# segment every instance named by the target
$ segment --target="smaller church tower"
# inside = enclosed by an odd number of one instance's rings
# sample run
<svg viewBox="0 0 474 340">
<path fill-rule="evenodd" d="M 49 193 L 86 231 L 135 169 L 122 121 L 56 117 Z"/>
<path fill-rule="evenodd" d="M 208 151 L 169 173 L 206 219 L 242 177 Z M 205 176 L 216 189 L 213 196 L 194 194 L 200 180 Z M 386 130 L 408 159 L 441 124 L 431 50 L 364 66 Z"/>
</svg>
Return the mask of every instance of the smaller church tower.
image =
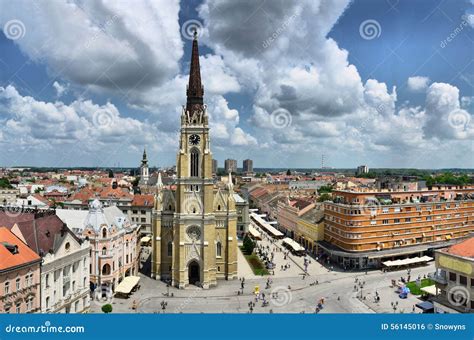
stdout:
<svg viewBox="0 0 474 340">
<path fill-rule="evenodd" d="M 141 162 L 140 171 L 140 180 L 139 184 L 142 185 L 147 185 L 149 180 L 149 170 L 147 157 L 146 152 L 146 151 L 144 148 L 143 157 Z"/>
</svg>

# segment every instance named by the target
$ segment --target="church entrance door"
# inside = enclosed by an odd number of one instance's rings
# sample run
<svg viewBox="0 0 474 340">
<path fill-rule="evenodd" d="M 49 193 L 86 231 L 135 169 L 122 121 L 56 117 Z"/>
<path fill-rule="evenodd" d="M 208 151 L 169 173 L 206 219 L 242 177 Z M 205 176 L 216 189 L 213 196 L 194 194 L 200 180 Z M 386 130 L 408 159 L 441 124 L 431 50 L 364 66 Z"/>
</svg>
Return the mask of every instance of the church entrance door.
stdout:
<svg viewBox="0 0 474 340">
<path fill-rule="evenodd" d="M 193 261 L 189 263 L 188 270 L 188 274 L 189 282 L 190 284 L 194 284 L 199 283 L 200 279 L 200 271 L 199 264 L 196 262 L 198 261 Z"/>
</svg>

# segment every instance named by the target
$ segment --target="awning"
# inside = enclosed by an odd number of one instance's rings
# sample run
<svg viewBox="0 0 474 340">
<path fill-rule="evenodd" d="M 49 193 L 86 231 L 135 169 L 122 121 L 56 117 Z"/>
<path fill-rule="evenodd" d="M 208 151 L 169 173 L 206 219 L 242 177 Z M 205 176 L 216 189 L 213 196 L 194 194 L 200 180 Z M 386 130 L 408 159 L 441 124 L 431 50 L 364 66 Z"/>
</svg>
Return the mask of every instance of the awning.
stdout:
<svg viewBox="0 0 474 340">
<path fill-rule="evenodd" d="M 151 240 L 151 238 L 147 236 L 143 237 L 142 237 L 140 241 L 140 243 L 149 243 Z"/>
<path fill-rule="evenodd" d="M 433 303 L 426 301 L 422 302 L 419 303 L 415 306 L 425 311 L 434 309 L 434 307 Z"/>
<path fill-rule="evenodd" d="M 136 287 L 140 280 L 140 277 L 134 276 L 129 276 L 124 278 L 122 282 L 119 284 L 115 290 L 115 294 L 119 293 L 122 294 L 130 294 L 135 287 Z"/>
<path fill-rule="evenodd" d="M 403 259 L 391 261 L 387 261 L 383 262 L 383 265 L 390 267 L 391 266 L 397 266 L 410 265 L 410 264 L 426 262 L 433 260 L 433 258 L 428 256 L 424 256 L 422 257 L 416 257 L 407 259 Z"/>
<path fill-rule="evenodd" d="M 284 238 L 283 241 L 283 243 L 285 243 L 289 246 L 295 251 L 303 251 L 306 249 L 300 245 L 295 241 L 290 238 Z"/>
<path fill-rule="evenodd" d="M 428 286 L 421 288 L 421 292 L 422 291 L 426 293 L 434 296 L 439 295 L 437 294 L 436 285 L 430 285 L 432 286 Z"/>
<path fill-rule="evenodd" d="M 251 236 L 255 239 L 261 239 L 261 234 L 251 225 L 249 225 L 249 232 Z"/>
</svg>

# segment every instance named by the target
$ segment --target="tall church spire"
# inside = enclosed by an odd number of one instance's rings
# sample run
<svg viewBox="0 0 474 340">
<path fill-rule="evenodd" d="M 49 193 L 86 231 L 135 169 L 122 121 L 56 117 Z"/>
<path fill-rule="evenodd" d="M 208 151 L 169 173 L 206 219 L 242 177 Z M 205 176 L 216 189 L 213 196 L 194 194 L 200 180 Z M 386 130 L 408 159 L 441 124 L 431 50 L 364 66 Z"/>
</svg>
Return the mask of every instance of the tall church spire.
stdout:
<svg viewBox="0 0 474 340">
<path fill-rule="evenodd" d="M 194 38 L 192 48 L 191 63 L 190 68 L 189 81 L 187 89 L 187 103 L 186 107 L 188 111 L 192 112 L 194 105 L 198 104 L 199 106 L 203 106 L 203 98 L 204 90 L 201 81 L 199 58 L 198 42 L 197 37 L 197 30 L 194 33 Z"/>
</svg>

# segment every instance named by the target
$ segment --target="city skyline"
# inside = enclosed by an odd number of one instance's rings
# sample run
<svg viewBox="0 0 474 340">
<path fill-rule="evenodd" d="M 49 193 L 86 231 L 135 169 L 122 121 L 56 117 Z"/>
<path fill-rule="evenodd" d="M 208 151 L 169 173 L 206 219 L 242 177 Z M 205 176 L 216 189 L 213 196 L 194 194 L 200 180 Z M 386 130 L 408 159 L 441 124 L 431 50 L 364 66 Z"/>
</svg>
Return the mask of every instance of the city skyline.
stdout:
<svg viewBox="0 0 474 340">
<path fill-rule="evenodd" d="M 334 168 L 351 168 L 366 163 L 372 168 L 473 168 L 472 85 L 472 57 L 468 54 L 473 40 L 472 2 L 460 0 L 448 4 L 399 1 L 396 5 L 388 2 L 371 3 L 371 13 L 367 14 L 360 2 L 303 2 L 289 6 L 279 2 L 250 4 L 206 1 L 181 4 L 171 2 L 151 4 L 137 3 L 137 10 L 131 13 L 119 5 L 102 4 L 99 10 L 87 1 L 80 4 L 51 3 L 49 8 L 31 6 L 26 9 L 26 2 L 2 3 L 0 43 L 4 52 L 0 58 L 0 115 L 4 124 L 0 140 L 5 151 L 0 159 L 1 166 L 109 167 L 118 163 L 125 167 L 138 167 L 142 150 L 147 147 L 150 164 L 162 167 L 174 165 L 178 120 L 181 107 L 185 102 L 186 79 L 192 31 L 197 28 L 202 46 L 201 64 L 215 157 L 221 165 L 225 159 L 253 159 L 258 168 L 319 168 L 322 153 L 327 165 Z M 51 21 L 68 32 L 53 31 Z M 248 37 L 249 30 L 259 33 Z M 70 15 L 56 15 L 56 10 Z M 416 14 L 407 15 L 414 7 Z M 312 22 L 309 17 L 322 18 Z"/>
</svg>

